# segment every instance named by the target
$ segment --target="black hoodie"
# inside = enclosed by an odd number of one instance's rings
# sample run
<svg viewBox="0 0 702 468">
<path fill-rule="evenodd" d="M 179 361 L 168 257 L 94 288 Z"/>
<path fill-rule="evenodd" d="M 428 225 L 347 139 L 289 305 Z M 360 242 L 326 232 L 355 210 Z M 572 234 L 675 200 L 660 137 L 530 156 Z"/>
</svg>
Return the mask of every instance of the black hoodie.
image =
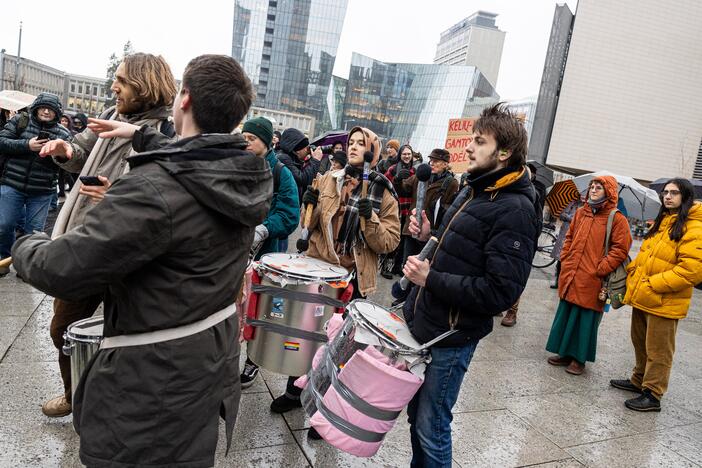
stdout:
<svg viewBox="0 0 702 468">
<path fill-rule="evenodd" d="M 293 128 L 288 128 L 282 133 L 279 145 L 279 150 L 276 154 L 279 161 L 289 168 L 292 173 L 298 188 L 298 193 L 300 204 L 302 203 L 302 195 L 308 186 L 312 183 L 320 168 L 320 161 L 310 157 L 308 161 L 301 161 L 295 153 L 294 149 L 308 138 L 300 131 Z"/>
</svg>

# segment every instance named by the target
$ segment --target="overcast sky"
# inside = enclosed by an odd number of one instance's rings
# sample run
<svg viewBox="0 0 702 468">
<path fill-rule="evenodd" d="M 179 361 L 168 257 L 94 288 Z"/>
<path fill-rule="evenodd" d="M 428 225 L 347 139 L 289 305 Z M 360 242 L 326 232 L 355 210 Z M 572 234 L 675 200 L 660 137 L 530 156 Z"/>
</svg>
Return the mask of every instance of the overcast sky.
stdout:
<svg viewBox="0 0 702 468">
<path fill-rule="evenodd" d="M 231 54 L 233 0 L 202 0 L 188 4 L 161 0 L 124 0 L 109 3 L 74 0 L 51 1 L 45 0 L 14 0 L 0 3 L 0 48 L 5 48 L 9 54 L 16 54 L 19 22 L 23 20 L 22 56 L 41 62 L 67 72 L 99 77 L 103 77 L 111 52 L 121 53 L 124 42 L 131 39 L 135 50 L 164 55 L 178 78 L 190 59 L 204 53 Z M 556 1 L 552 0 L 484 0 L 480 1 L 450 0 L 349 0 L 334 73 L 346 78 L 353 51 L 389 62 L 431 63 L 441 32 L 477 10 L 485 10 L 498 14 L 497 25 L 506 35 L 497 87 L 497 91 L 504 100 L 537 95 Z M 578 0 L 567 0 L 570 10 L 575 12 Z"/>
</svg>

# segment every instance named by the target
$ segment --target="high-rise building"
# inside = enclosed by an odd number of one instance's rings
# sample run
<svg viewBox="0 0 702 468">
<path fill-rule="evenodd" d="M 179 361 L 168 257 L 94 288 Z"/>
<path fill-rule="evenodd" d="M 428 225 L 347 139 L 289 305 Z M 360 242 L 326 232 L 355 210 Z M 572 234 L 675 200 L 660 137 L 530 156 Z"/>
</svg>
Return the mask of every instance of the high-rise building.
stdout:
<svg viewBox="0 0 702 468">
<path fill-rule="evenodd" d="M 570 41 L 574 16 L 566 4 L 556 4 L 547 52 L 544 65 L 536 109 L 534 114 L 531 134 L 529 140 L 529 158 L 544 162 L 547 154 L 554 122 L 559 95 L 567 58 L 568 48 Z"/>
<path fill-rule="evenodd" d="M 435 148 L 444 146 L 447 133 L 449 119 L 465 117 L 477 117 L 485 106 L 499 101 L 499 97 L 493 87 L 475 66 L 455 65 L 386 63 L 353 52 L 344 104 L 341 128 L 349 129 L 357 124 L 375 131 L 382 138 L 395 138 L 404 143 L 408 142 L 417 150 L 425 154 Z"/>
<path fill-rule="evenodd" d="M 644 181 L 665 177 L 692 175 L 702 136 L 702 56 L 700 52 L 702 15 L 702 3 L 696 0 L 681 0 L 673 5 L 655 0 L 622 0 L 615 2 L 592 0 L 579 0 L 566 61 L 546 162 L 550 165 L 574 173 L 608 170 Z"/>
<path fill-rule="evenodd" d="M 319 121 L 323 116 L 339 41 L 347 6 L 347 0 L 234 0 L 234 13 L 232 55 L 241 64 L 254 84 L 256 92 L 255 103 L 257 107 L 309 115 Z"/>
<path fill-rule="evenodd" d="M 527 132 L 528 137 L 530 141 L 533 128 L 533 122 L 537 104 L 537 96 L 531 96 L 523 99 L 506 101 L 507 108 L 514 113 L 517 118 L 522 121 Z M 534 159 L 530 157 L 529 159 Z"/>
<path fill-rule="evenodd" d="M 499 72 L 501 57 L 504 43 L 505 33 L 496 26 L 495 21 L 497 14 L 484 11 L 479 11 L 452 26 L 441 34 L 434 60 L 434 64 L 463 65 L 471 65 L 477 67 L 494 88 L 496 85 Z"/>
</svg>

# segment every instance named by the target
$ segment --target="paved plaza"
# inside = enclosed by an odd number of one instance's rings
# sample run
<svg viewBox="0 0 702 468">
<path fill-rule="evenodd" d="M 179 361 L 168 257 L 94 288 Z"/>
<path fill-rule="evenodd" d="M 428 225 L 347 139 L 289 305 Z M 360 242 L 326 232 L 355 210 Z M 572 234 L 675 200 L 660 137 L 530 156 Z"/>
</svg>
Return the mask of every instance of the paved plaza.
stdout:
<svg viewBox="0 0 702 468">
<path fill-rule="evenodd" d="M 630 308 L 607 312 L 600 327 L 597 361 L 581 376 L 573 376 L 545 363 L 549 353 L 543 350 L 557 303 L 557 293 L 548 287 L 551 270 L 534 270 L 521 303 L 517 326 L 505 329 L 495 317 L 495 330 L 479 344 L 453 412 L 453 457 L 455 467 L 519 466 L 568 467 L 689 467 L 702 466 L 702 292 L 697 290 L 688 317 L 680 323 L 670 388 L 663 401 L 662 413 L 636 413 L 625 408 L 623 402 L 634 395 L 608 386 L 609 378 L 627 378 L 633 365 L 633 351 L 629 337 Z M 0 467 L 79 467 L 78 440 L 69 417 L 50 419 L 41 414 L 41 402 L 58 394 L 62 388 L 54 349 L 48 333 L 52 312 L 52 299 L 19 280 L 13 272 L 0 280 Z M 407 419 L 404 413 L 376 456 L 364 460 L 344 453 L 321 441 L 309 441 L 306 436 L 308 420 L 300 409 L 282 416 L 270 413 L 269 406 L 273 398 L 283 393 L 286 377 L 264 372 L 254 385 L 243 392 L 231 453 L 224 457 L 223 427 L 215 465 L 219 467 L 406 467 L 411 456 Z M 390 282 L 381 278 L 381 293 L 371 299 L 388 305 Z"/>
</svg>

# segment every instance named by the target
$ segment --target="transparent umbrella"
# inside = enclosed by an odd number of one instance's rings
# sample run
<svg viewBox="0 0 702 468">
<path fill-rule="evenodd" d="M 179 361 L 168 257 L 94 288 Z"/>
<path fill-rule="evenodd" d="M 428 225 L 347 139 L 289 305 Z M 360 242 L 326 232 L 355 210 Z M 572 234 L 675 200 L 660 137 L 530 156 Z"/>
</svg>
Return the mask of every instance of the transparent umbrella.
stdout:
<svg viewBox="0 0 702 468">
<path fill-rule="evenodd" d="M 592 179 L 601 176 L 611 176 L 615 178 L 619 186 L 619 197 L 624 206 L 627 216 L 633 218 L 644 221 L 654 219 L 657 215 L 660 209 L 661 205 L 658 195 L 655 191 L 645 187 L 629 176 L 623 176 L 606 171 L 599 171 L 593 173 L 585 174 L 577 177 L 573 180 L 579 192 L 587 190 L 589 184 Z"/>
</svg>

